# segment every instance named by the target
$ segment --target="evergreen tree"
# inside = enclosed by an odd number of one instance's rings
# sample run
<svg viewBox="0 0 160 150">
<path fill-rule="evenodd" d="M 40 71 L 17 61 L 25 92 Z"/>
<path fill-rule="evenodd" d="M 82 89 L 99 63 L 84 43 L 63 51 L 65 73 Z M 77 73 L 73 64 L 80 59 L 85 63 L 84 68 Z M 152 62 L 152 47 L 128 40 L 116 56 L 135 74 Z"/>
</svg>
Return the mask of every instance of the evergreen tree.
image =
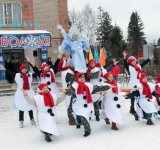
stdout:
<svg viewBox="0 0 160 150">
<path fill-rule="evenodd" d="M 97 34 L 97 42 L 100 47 L 102 47 L 106 46 L 109 40 L 109 36 L 111 32 L 113 27 L 112 28 L 111 22 L 112 24 L 112 20 L 109 14 L 107 13 L 109 12 L 104 12 L 104 11 L 100 5 L 98 8 L 97 23 L 96 36 Z"/>
<path fill-rule="evenodd" d="M 126 44 L 124 40 L 123 39 L 123 33 L 120 27 L 116 25 L 115 25 L 112 30 L 109 37 L 109 50 L 113 52 L 114 57 L 119 58 L 120 58 L 122 53 L 126 46 Z"/>
<path fill-rule="evenodd" d="M 144 38 L 145 33 L 143 32 L 144 26 L 144 25 L 141 19 L 139 14 L 137 12 L 133 12 L 131 15 L 130 20 L 128 27 L 128 43 L 129 51 L 130 55 L 138 54 L 142 51 L 143 45 L 144 40 L 145 42 L 145 36 Z"/>
</svg>

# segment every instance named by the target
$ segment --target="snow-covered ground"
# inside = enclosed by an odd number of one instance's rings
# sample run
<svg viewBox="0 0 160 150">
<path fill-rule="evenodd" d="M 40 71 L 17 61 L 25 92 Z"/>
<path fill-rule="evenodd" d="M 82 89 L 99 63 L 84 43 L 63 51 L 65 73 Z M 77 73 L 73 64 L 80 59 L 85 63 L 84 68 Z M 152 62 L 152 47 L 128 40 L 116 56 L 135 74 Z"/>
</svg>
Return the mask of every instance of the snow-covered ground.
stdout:
<svg viewBox="0 0 160 150">
<path fill-rule="evenodd" d="M 104 121 L 96 122 L 94 116 L 92 116 L 91 125 L 92 132 L 90 136 L 86 138 L 83 137 L 84 132 L 82 126 L 80 130 L 73 126 L 69 126 L 65 104 L 63 103 L 57 107 L 58 120 L 58 124 L 60 131 L 61 135 L 58 137 L 52 137 L 53 142 L 47 144 L 44 140 L 44 136 L 39 131 L 38 127 L 34 126 L 31 126 L 27 111 L 25 114 L 25 128 L 19 128 L 18 115 L 18 111 L 13 108 L 12 102 L 13 96 L 10 97 L 1 97 L 0 100 L 0 150 L 52 150 L 50 149 L 57 150 L 72 150 L 70 149 L 79 150 L 150 150 L 154 150 L 159 149 L 160 125 L 160 118 L 154 117 L 152 121 L 156 124 L 152 126 L 147 126 L 145 120 L 141 120 L 138 122 L 134 121 L 134 117 L 129 113 L 130 101 L 122 98 L 121 99 L 123 109 L 125 124 L 123 125 L 118 125 L 119 129 L 118 131 L 114 131 L 110 129 L 111 127 L 110 125 L 106 125 Z"/>
</svg>

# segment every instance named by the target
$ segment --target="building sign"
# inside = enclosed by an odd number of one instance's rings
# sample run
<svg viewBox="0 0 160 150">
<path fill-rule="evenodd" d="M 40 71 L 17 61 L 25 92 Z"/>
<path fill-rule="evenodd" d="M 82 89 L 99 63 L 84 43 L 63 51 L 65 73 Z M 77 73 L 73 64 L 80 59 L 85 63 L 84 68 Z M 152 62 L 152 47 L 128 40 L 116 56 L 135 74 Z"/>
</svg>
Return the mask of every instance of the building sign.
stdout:
<svg viewBox="0 0 160 150">
<path fill-rule="evenodd" d="M 46 48 L 51 47 L 51 35 L 49 34 L 19 34 L 11 35 L 8 34 L 4 35 L 0 35 L 0 48 L 3 49 L 21 49 L 38 48 Z"/>
<path fill-rule="evenodd" d="M 43 48 L 41 49 L 40 50 L 41 62 L 47 62 L 48 58 L 48 49 L 47 48 Z"/>
</svg>

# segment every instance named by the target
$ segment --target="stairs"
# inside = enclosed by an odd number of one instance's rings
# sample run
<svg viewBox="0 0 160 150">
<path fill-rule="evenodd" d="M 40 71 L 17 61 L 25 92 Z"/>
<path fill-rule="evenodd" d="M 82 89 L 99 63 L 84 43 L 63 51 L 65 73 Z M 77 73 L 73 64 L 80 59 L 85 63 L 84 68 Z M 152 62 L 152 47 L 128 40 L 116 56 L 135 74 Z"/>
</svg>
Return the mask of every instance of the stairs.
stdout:
<svg viewBox="0 0 160 150">
<path fill-rule="evenodd" d="M 0 81 L 0 97 L 11 96 L 13 96 L 15 93 L 17 89 L 17 87 L 16 83 L 12 84 L 10 84 L 6 81 Z M 36 81 L 35 79 L 32 83 L 32 87 L 36 93 L 37 90 L 38 82 L 37 79 Z M 56 81 L 58 88 L 62 87 L 61 78 L 57 77 L 56 80 Z"/>
</svg>

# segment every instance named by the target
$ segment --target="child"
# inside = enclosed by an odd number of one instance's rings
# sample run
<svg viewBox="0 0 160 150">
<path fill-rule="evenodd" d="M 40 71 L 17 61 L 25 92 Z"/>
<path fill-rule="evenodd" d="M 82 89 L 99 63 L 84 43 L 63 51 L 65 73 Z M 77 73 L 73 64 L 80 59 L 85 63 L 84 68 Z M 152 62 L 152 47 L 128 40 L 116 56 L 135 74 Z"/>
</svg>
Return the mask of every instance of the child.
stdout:
<svg viewBox="0 0 160 150">
<path fill-rule="evenodd" d="M 68 61 L 70 60 L 65 60 L 65 56 L 63 54 L 64 58 L 63 56 L 64 61 L 63 59 L 59 64 L 58 69 L 59 72 L 61 72 L 62 85 L 63 89 L 66 89 L 68 86 L 66 82 L 66 77 L 67 73 L 74 74 L 74 68 L 70 66 Z M 71 96 L 67 96 L 65 100 L 66 104 L 67 110 L 69 121 L 69 125 L 77 125 L 73 116 L 72 113 L 73 112 L 71 102 L 72 104 L 72 100 Z"/>
<path fill-rule="evenodd" d="M 133 88 L 136 84 L 140 82 L 139 80 L 140 76 L 140 75 L 142 72 L 141 68 L 145 66 L 146 64 L 150 62 L 150 60 L 154 57 L 153 55 L 149 58 L 151 59 L 148 59 L 140 65 L 138 65 L 140 64 L 136 65 L 136 58 L 133 56 L 132 56 L 127 59 L 127 55 L 128 55 L 126 52 L 126 51 L 123 52 L 124 58 L 124 65 L 127 77 L 127 86 Z M 131 102 L 130 113 L 134 114 L 134 115 L 138 120 L 138 117 L 134 107 L 135 98 L 133 97 L 131 100 Z"/>
<path fill-rule="evenodd" d="M 154 124 L 151 119 L 153 113 L 157 113 L 156 109 L 153 104 L 152 99 L 152 95 L 154 95 L 156 97 L 160 97 L 158 93 L 157 95 L 155 92 L 155 85 L 149 82 L 147 82 L 147 75 L 143 73 L 141 73 L 140 83 L 139 83 L 134 87 L 140 87 L 142 88 L 138 90 L 126 95 L 123 96 L 127 99 L 129 99 L 134 97 L 138 97 L 136 98 L 137 104 L 137 113 L 139 118 L 143 118 L 147 120 L 147 125 L 152 125 Z M 135 119 L 137 120 L 136 117 Z"/>
<path fill-rule="evenodd" d="M 71 55 L 72 55 L 71 64 L 72 64 L 71 66 L 75 68 L 75 71 L 79 72 L 83 72 L 85 73 L 87 68 L 86 67 L 85 59 L 84 56 L 83 51 L 84 49 L 87 53 L 89 51 L 90 47 L 89 43 L 87 41 L 87 32 L 84 33 L 84 35 L 80 35 L 79 29 L 75 26 L 73 25 L 70 29 L 68 34 L 67 35 L 65 31 L 60 24 L 59 26 L 58 24 L 57 28 L 62 31 L 61 32 L 64 38 L 64 40 L 61 46 L 60 47 L 60 52 L 63 53 L 64 51 Z"/>
<path fill-rule="evenodd" d="M 57 97 L 55 94 L 51 94 L 49 90 L 48 85 L 45 83 L 43 83 L 38 86 L 38 87 L 40 91 L 39 91 L 38 95 L 37 95 L 32 98 L 30 98 L 30 97 L 24 89 L 21 89 L 23 93 L 25 98 L 28 103 L 36 108 L 37 108 L 37 115 L 40 131 L 45 134 L 45 138 L 46 142 L 50 142 L 52 141 L 50 137 L 52 134 L 56 136 L 59 136 L 59 132 L 56 119 L 56 106 L 60 103 L 65 99 L 66 95 L 64 93 L 61 97 Z"/>
<path fill-rule="evenodd" d="M 71 95 L 75 94 L 76 96 L 76 100 L 74 101 L 72 106 L 74 114 L 78 124 L 77 128 L 80 128 L 80 122 L 84 127 L 85 132 L 84 137 L 90 136 L 89 135 L 91 134 L 91 130 L 90 126 L 89 121 L 90 116 L 92 107 L 91 105 L 93 102 L 91 95 L 92 94 L 97 93 L 95 94 L 100 94 L 99 91 L 102 91 L 107 90 L 111 87 L 111 88 L 115 86 L 106 86 L 101 87 L 97 86 L 93 86 L 92 84 L 85 82 L 85 75 L 82 73 L 77 73 L 75 76 L 76 80 L 77 81 L 73 83 L 69 89 L 63 90 L 62 91 L 66 93 L 64 94 Z"/>
<path fill-rule="evenodd" d="M 15 78 L 15 82 L 17 83 L 17 90 L 14 97 L 14 102 L 15 108 L 19 110 L 19 115 L 20 127 L 23 128 L 24 126 L 24 111 L 28 111 L 31 122 L 32 125 L 36 125 L 36 122 L 34 121 L 33 112 L 32 110 L 36 109 L 35 108 L 27 103 L 25 99 L 24 98 L 23 94 L 21 90 L 21 88 L 25 89 L 29 96 L 32 97 L 36 94 L 35 93 L 31 85 L 32 83 L 33 78 L 36 77 L 36 74 L 28 73 L 27 66 L 25 65 L 21 65 L 20 68 L 20 73 L 18 73 L 14 74 L 14 73 L 6 69 L 5 69 L 3 65 L 0 65 L 1 68 L 6 71 L 7 74 L 9 75 L 13 78 Z"/>
</svg>

